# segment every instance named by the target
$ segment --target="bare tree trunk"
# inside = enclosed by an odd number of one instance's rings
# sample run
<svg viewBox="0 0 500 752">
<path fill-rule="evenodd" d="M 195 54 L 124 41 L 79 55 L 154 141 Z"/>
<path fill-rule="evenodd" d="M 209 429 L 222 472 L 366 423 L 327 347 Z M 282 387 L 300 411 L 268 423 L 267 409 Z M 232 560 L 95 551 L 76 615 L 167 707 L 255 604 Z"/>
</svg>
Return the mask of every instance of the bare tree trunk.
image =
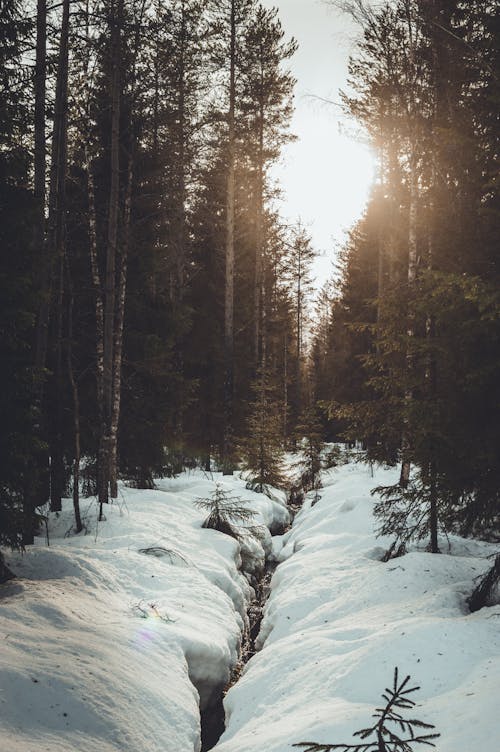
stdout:
<svg viewBox="0 0 500 752">
<path fill-rule="evenodd" d="M 132 156 L 128 160 L 126 195 L 125 194 L 123 239 L 122 248 L 119 260 L 118 295 L 115 330 L 113 376 L 113 399 L 110 438 L 110 494 L 112 498 L 116 498 L 118 494 L 117 483 L 117 470 L 118 464 L 117 443 L 121 398 L 121 375 L 123 344 L 123 336 L 125 308 L 127 273 L 128 253 L 130 241 L 130 227 L 133 173 Z"/>
<path fill-rule="evenodd" d="M 49 257 L 57 262 L 57 287 L 55 301 L 55 363 L 53 383 L 54 422 L 51 440 L 51 481 L 50 498 L 52 511 L 60 511 L 64 487 L 63 406 L 63 374 L 62 351 L 63 326 L 64 270 L 65 244 L 65 213 L 67 158 L 67 115 L 68 79 L 69 17 L 69 0 L 64 0 L 58 60 L 51 161 L 51 170 L 49 204 L 49 222 L 48 241 Z"/>
<path fill-rule="evenodd" d="M 265 348 L 263 341 L 264 334 L 263 330 L 264 300 L 265 291 L 264 286 L 263 263 L 264 231 L 264 195 L 264 108 L 262 100 L 263 73 L 261 68 L 261 100 L 259 104 L 259 140 L 257 172 L 256 221 L 255 277 L 254 282 L 254 341 L 255 365 L 256 371 L 259 365 L 264 366 L 262 355 Z"/>
<path fill-rule="evenodd" d="M 90 55 L 89 0 L 86 0 L 86 13 L 85 17 L 86 29 L 86 46 L 87 54 L 85 64 L 86 100 L 84 110 L 84 117 L 88 127 L 84 141 L 84 153 L 87 181 L 89 252 L 92 284 L 95 298 L 96 342 L 96 381 L 97 405 L 99 425 L 102 426 L 104 411 L 104 386 L 103 382 L 104 342 L 104 310 L 103 293 L 98 261 L 96 208 L 94 179 L 92 161 L 89 149 L 91 139 L 90 120 L 91 122 L 90 108 L 91 88 Z"/>
<path fill-rule="evenodd" d="M 111 51 L 112 69 L 110 85 L 111 109 L 111 175 L 109 200 L 105 284 L 104 314 L 103 381 L 104 413 L 99 444 L 98 479 L 99 520 L 103 518 L 103 504 L 109 502 L 109 483 L 111 467 L 111 428 L 113 409 L 113 380 L 114 358 L 116 282 L 116 260 L 118 236 L 119 191 L 120 102 L 121 25 L 123 13 L 123 0 L 118 0 L 111 17 Z"/>
<path fill-rule="evenodd" d="M 296 316 L 296 379 L 297 401 L 297 413 L 296 418 L 300 414 L 301 410 L 300 404 L 301 400 L 302 385 L 301 381 L 302 371 L 301 372 L 302 350 L 302 273 L 301 252 L 299 247 L 298 251 L 299 253 L 297 275 L 297 296 L 296 303 L 297 307 Z"/>
<path fill-rule="evenodd" d="M 449 68 L 450 62 L 447 45 L 442 38 L 444 29 L 449 27 L 451 10 L 449 6 L 444 6 L 436 0 L 431 0 L 427 9 L 430 35 L 432 40 L 432 56 L 434 72 L 434 93 L 433 136 L 439 140 L 438 133 L 440 129 L 449 128 L 453 118 L 451 100 L 449 94 Z M 432 553 L 439 553 L 438 534 L 439 515 L 436 454 L 433 436 L 429 449 L 429 509 L 430 549 Z M 436 204 L 445 180 L 437 172 L 434 161 L 431 167 L 431 187 L 429 243 L 428 256 L 428 268 L 431 272 L 434 268 L 438 233 L 438 208 Z M 430 400 L 435 403 L 437 392 L 437 366 L 435 354 L 432 349 L 436 334 L 436 323 L 434 315 L 428 314 L 426 324 L 426 335 L 430 346 L 427 371 L 428 390 Z"/>
<path fill-rule="evenodd" d="M 284 346 L 284 356 L 283 379 L 283 435 L 285 448 L 287 444 L 288 434 L 288 335 L 285 331 Z"/>
<path fill-rule="evenodd" d="M 87 143 L 85 149 L 85 154 L 87 178 L 88 202 L 90 259 L 92 283 L 94 289 L 95 299 L 96 333 L 96 380 L 98 411 L 99 419 L 101 425 L 104 413 L 104 387 L 103 383 L 104 359 L 104 308 L 100 275 L 99 271 L 97 249 L 97 229 L 94 178 Z"/>
<path fill-rule="evenodd" d="M 411 341 L 415 335 L 414 326 L 413 302 L 412 300 L 417 271 L 418 250 L 417 245 L 418 180 L 417 163 L 414 145 L 412 151 L 410 162 L 409 189 L 409 216 L 408 239 L 408 302 L 409 308 L 408 313 L 407 336 L 409 341 L 407 346 L 406 363 L 407 380 L 411 382 L 413 367 L 413 359 L 411 347 Z M 411 439 L 408 413 L 413 399 L 413 392 L 409 384 L 405 393 L 405 411 L 401 449 L 402 453 L 402 461 L 399 484 L 403 488 L 407 488 L 409 482 L 411 465 Z"/>
<path fill-rule="evenodd" d="M 39 378 L 45 364 L 50 299 L 49 286 L 50 273 L 45 247 L 45 209 L 46 187 L 46 117 L 45 113 L 46 101 L 46 64 L 47 8 L 46 0 L 37 0 L 36 35 L 36 57 L 34 79 L 34 94 L 35 98 L 34 121 L 34 193 L 37 216 L 35 226 L 35 246 L 42 259 L 41 268 L 41 285 L 42 301 L 37 324 L 35 363 L 36 377 Z"/>
<path fill-rule="evenodd" d="M 224 410 L 223 463 L 223 474 L 232 476 L 233 470 L 233 427 L 234 351 L 234 225 L 235 203 L 235 80 L 236 58 L 236 27 L 235 4 L 236 0 L 232 0 L 231 5 L 230 28 L 230 73 L 229 96 L 228 131 L 228 155 L 226 211 L 225 296 L 224 344 L 225 367 L 224 386 Z"/>
<path fill-rule="evenodd" d="M 175 269 L 176 281 L 174 296 L 174 304 L 176 314 L 179 320 L 183 314 L 183 302 L 184 298 L 187 232 L 186 225 L 186 208 L 187 200 L 186 177 L 186 83 L 185 57 L 187 45 L 186 32 L 186 9 L 182 2 L 181 10 L 178 109 L 179 117 L 178 140 L 179 155 L 178 172 L 178 180 L 179 200 L 178 207 Z M 176 345 L 175 358 L 175 365 L 179 380 L 180 388 L 179 398 L 175 418 L 175 439 L 176 451 L 183 454 L 183 446 L 185 398 L 184 389 L 184 363 L 182 343 L 180 340 Z"/>
<path fill-rule="evenodd" d="M 437 473 L 434 438 L 431 435 L 430 439 L 429 454 L 430 458 L 428 470 L 429 482 L 429 516 L 430 538 L 430 549 L 432 553 L 439 553 L 438 536 L 438 506 Z M 426 376 L 428 387 L 429 397 L 431 401 L 435 401 L 437 390 L 437 368 L 435 355 L 432 351 L 432 347 L 435 339 L 436 329 L 435 319 L 433 315 L 428 315 L 426 322 L 426 334 L 428 342 L 430 346 Z M 431 271 L 433 267 L 433 257 L 434 253 L 433 244 L 434 222 L 431 221 L 431 226 L 429 238 L 429 249 L 428 267 Z M 436 178 L 435 170 L 432 168 L 432 183 L 434 186 Z M 434 204 L 431 200 L 431 215 L 434 214 Z"/>
<path fill-rule="evenodd" d="M 36 214 L 33 241 L 36 252 L 40 257 L 40 286 L 41 298 L 35 335 L 35 349 L 33 375 L 33 403 L 35 418 L 34 430 L 41 444 L 43 439 L 42 418 L 42 403 L 44 387 L 48 326 L 50 303 L 50 275 L 45 246 L 46 149 L 45 136 L 46 118 L 45 114 L 46 98 L 46 61 L 47 9 L 46 0 L 37 0 L 36 29 L 36 55 L 34 77 L 34 192 Z M 34 543 L 35 525 L 35 508 L 46 501 L 49 492 L 48 479 L 48 457 L 45 450 L 39 448 L 34 459 L 34 466 L 30 468 L 31 479 L 25 490 L 23 501 L 23 523 L 22 538 L 23 546 Z"/>
<path fill-rule="evenodd" d="M 67 284 L 68 290 L 68 332 L 67 355 L 67 363 L 68 375 L 72 393 L 73 405 L 74 456 L 73 463 L 73 504 L 75 519 L 75 528 L 77 534 L 83 529 L 81 518 L 79 499 L 80 463 L 81 459 L 80 422 L 80 405 L 78 387 L 74 372 L 72 348 L 73 342 L 73 320 L 74 298 L 69 260 L 66 255 Z"/>
<path fill-rule="evenodd" d="M 127 164 L 121 251 L 116 248 L 118 265 L 117 272 L 116 308 L 114 321 L 113 344 L 112 401 L 109 434 L 109 482 L 110 494 L 112 498 L 117 498 L 118 492 L 117 478 L 118 474 L 118 431 L 120 415 L 123 342 L 128 259 L 130 240 L 131 213 L 132 197 L 134 146 L 132 142 L 129 146 L 129 152 Z M 134 54 L 133 52 L 132 80 L 135 84 L 136 67 L 135 62 L 137 58 L 141 41 L 142 23 L 147 3 L 143 0 L 140 6 L 139 14 L 135 19 Z M 118 17 L 121 25 L 123 12 L 123 0 L 120 2 Z"/>
<path fill-rule="evenodd" d="M 185 157 L 186 135 L 186 119 L 185 90 L 186 84 L 185 75 L 186 27 L 185 9 L 183 3 L 181 11 L 182 15 L 181 20 L 181 45 L 179 65 L 179 96 L 178 101 L 179 121 L 179 207 L 176 267 L 178 304 L 182 303 L 184 292 L 184 280 L 186 257 L 186 176 Z"/>
<path fill-rule="evenodd" d="M 377 335 L 376 346 L 377 354 L 379 351 L 379 342 L 381 335 L 381 330 L 383 319 L 383 302 L 385 291 L 386 257 L 387 253 L 386 244 L 386 234 L 383 228 L 383 209 L 387 187 L 388 179 L 386 181 L 386 166 L 385 151 L 382 146 L 379 153 L 380 165 L 380 191 L 378 195 L 380 196 L 378 236 L 377 240 L 378 246 L 377 292 L 377 309 L 376 313 Z M 381 121 L 383 118 L 383 112 L 381 112 Z"/>
</svg>

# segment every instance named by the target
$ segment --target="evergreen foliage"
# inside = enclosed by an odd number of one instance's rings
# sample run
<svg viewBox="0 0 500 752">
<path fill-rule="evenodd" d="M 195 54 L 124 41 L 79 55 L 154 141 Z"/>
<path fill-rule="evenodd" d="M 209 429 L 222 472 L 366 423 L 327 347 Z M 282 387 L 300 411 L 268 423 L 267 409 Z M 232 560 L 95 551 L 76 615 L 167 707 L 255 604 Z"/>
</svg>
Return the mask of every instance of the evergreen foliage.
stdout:
<svg viewBox="0 0 500 752">
<path fill-rule="evenodd" d="M 211 497 L 196 500 L 195 504 L 199 509 L 209 512 L 208 516 L 204 522 L 202 527 L 216 530 L 226 534 L 238 540 L 241 538 L 242 533 L 238 526 L 244 523 L 250 522 L 254 516 L 254 512 L 242 504 L 240 498 L 230 494 L 221 484 L 217 483 Z"/>
<path fill-rule="evenodd" d="M 253 386 L 254 399 L 250 406 L 250 414 L 247 422 L 246 437 L 242 440 L 240 449 L 242 458 L 242 466 L 248 472 L 250 477 L 247 483 L 247 487 L 260 493 L 270 493 L 270 487 L 285 488 L 286 482 L 283 470 L 283 438 L 282 425 L 279 404 L 276 398 L 276 390 L 268 371 L 262 368 Z"/>
<path fill-rule="evenodd" d="M 494 605 L 500 599 L 500 554 L 497 554 L 493 565 L 481 579 L 468 600 L 470 611 L 473 613 L 486 606 Z"/>
<path fill-rule="evenodd" d="M 231 7 L 235 8 L 234 181 L 234 340 L 231 369 L 234 376 L 233 435 L 242 434 L 257 364 L 255 342 L 275 362 L 284 358 L 282 338 L 293 329 L 293 313 L 287 301 L 282 257 L 286 254 L 279 217 L 269 208 L 276 190 L 269 173 L 289 135 L 294 80 L 287 67 L 297 43 L 287 39 L 275 10 L 267 10 L 252 0 L 218 3 L 183 0 L 97 2 L 68 12 L 68 3 L 38 8 L 38 23 L 22 3 L 10 0 L 0 7 L 2 81 L 0 85 L 1 340 L 3 369 L 1 459 L 2 543 L 33 540 L 37 507 L 45 503 L 50 490 L 52 509 L 58 509 L 72 468 L 77 472 L 81 457 L 87 490 L 97 491 L 101 501 L 116 493 L 117 474 L 139 486 L 152 487 L 155 478 L 201 462 L 207 468 L 223 446 L 225 277 L 221 254 L 227 230 L 228 110 L 231 39 Z M 284 392 L 295 379 L 290 371 Z"/>
<path fill-rule="evenodd" d="M 430 535 L 430 494 L 429 487 L 419 473 L 418 477 L 411 477 L 408 487 L 404 488 L 398 484 L 386 487 L 375 487 L 371 493 L 378 497 L 374 508 L 374 516 L 382 521 L 377 532 L 381 536 L 396 536 L 390 548 L 391 553 L 388 558 L 392 558 L 392 553 L 396 551 L 401 552 L 406 551 L 410 541 L 419 541 Z"/>
<path fill-rule="evenodd" d="M 303 491 L 306 493 L 313 490 L 316 492 L 315 501 L 318 497 L 317 492 L 321 487 L 322 454 L 324 446 L 323 436 L 324 430 L 317 411 L 314 406 L 309 406 L 299 417 L 298 423 L 296 427 L 296 435 L 301 454 L 301 459 L 297 466 L 301 472 L 300 478 Z"/>
<path fill-rule="evenodd" d="M 22 51 L 29 38 L 31 21 L 23 17 L 21 4 L 13 0 L 0 4 L 0 65 L 2 72 L 0 83 L 0 361 L 3 367 L 0 394 L 0 411 L 2 424 L 0 432 L 0 544 L 18 548 L 22 546 L 23 500 L 32 490 L 35 479 L 35 462 L 43 446 L 36 434 L 36 427 L 44 418 L 33 404 L 33 395 L 36 382 L 42 375 L 34 373 L 32 350 L 40 291 L 38 282 L 37 259 L 32 227 L 35 220 L 35 201 L 28 185 L 32 160 L 29 147 L 29 103 L 26 86 L 29 74 Z"/>
<path fill-rule="evenodd" d="M 438 551 L 438 530 L 497 537 L 500 469 L 494 448 L 499 442 L 500 325 L 498 249 L 492 233 L 500 231 L 497 174 L 498 129 L 492 129 L 492 97 L 498 102 L 498 10 L 476 3 L 466 4 L 453 0 L 444 4 L 398 0 L 374 8 L 362 2 L 346 3 L 363 31 L 351 61 L 349 89 L 344 95 L 346 110 L 361 122 L 379 155 L 380 175 L 364 217 L 350 235 L 341 258 L 340 273 L 330 305 L 330 315 L 315 332 L 314 367 L 318 367 L 317 398 L 329 406 L 329 437 L 362 442 L 368 460 L 391 465 L 401 464 L 400 487 L 382 490 L 382 499 L 376 509 L 383 533 L 396 535 L 394 549 L 402 549 L 411 539 L 429 535 L 431 551 Z"/>
<path fill-rule="evenodd" d="M 352 60 L 344 107 L 361 123 L 379 154 L 380 175 L 363 219 L 351 232 L 340 260 L 338 282 L 322 292 L 309 363 L 306 344 L 314 251 L 303 225 L 286 227 L 272 206 L 277 192 L 271 170 L 290 134 L 294 79 L 287 67 L 297 45 L 284 34 L 277 13 L 249 0 L 202 3 L 198 0 L 121 0 L 78 5 L 70 14 L 68 2 L 40 9 L 37 23 L 23 3 L 7 0 L 0 7 L 0 240 L 0 339 L 2 366 L 0 464 L 1 542 L 11 545 L 33 541 L 37 508 L 48 500 L 58 510 L 72 466 L 77 474 L 80 456 L 102 500 L 115 493 L 118 474 L 141 486 L 152 486 L 155 476 L 222 457 L 226 439 L 250 434 L 240 445 L 256 489 L 283 484 L 282 447 L 295 440 L 305 402 L 330 404 L 327 438 L 362 441 L 369 459 L 416 469 L 379 509 L 380 517 L 404 540 L 401 511 L 411 506 L 436 551 L 438 528 L 493 536 L 498 532 L 500 342 L 498 164 L 498 9 L 480 2 L 399 0 L 372 8 L 361 0 L 349 4 L 364 31 Z M 225 272 L 229 234 L 231 238 L 233 271 Z M 228 277 L 236 304 L 229 315 Z"/>
<path fill-rule="evenodd" d="M 397 668 L 395 668 L 392 688 L 386 688 L 382 696 L 386 703 L 384 707 L 377 708 L 372 716 L 377 720 L 372 726 L 357 731 L 352 735 L 360 737 L 363 741 L 359 743 L 349 744 L 318 744 L 314 742 L 303 742 L 292 745 L 308 752 L 347 752 L 351 749 L 355 752 L 411 752 L 420 746 L 435 747 L 434 740 L 440 736 L 437 732 L 425 733 L 432 730 L 434 726 L 416 719 L 407 719 L 402 715 L 402 711 L 412 710 L 417 704 L 408 696 L 420 688 L 407 686 L 411 676 L 399 681 Z"/>
</svg>

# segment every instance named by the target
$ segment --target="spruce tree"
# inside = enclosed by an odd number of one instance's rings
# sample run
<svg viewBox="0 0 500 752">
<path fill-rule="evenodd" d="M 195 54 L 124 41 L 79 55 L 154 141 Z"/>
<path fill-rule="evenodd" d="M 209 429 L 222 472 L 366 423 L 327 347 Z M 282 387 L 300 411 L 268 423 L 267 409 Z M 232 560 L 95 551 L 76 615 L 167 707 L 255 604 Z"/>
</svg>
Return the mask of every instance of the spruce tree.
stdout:
<svg viewBox="0 0 500 752">
<path fill-rule="evenodd" d="M 261 368 L 253 387 L 254 398 L 250 406 L 250 412 L 246 428 L 246 434 L 240 445 L 243 467 L 248 473 L 247 487 L 260 493 L 270 494 L 271 487 L 284 488 L 286 484 L 283 466 L 283 453 L 281 416 L 275 388 L 269 371 Z"/>
<path fill-rule="evenodd" d="M 221 484 L 217 483 L 211 497 L 199 499 L 195 500 L 195 505 L 200 509 L 209 513 L 202 526 L 205 528 L 213 529 L 226 534 L 238 540 L 242 536 L 239 527 L 242 523 L 250 522 L 254 516 L 254 512 L 246 506 L 243 505 L 240 498 L 230 494 Z"/>
<path fill-rule="evenodd" d="M 324 430 L 316 409 L 315 405 L 311 405 L 303 411 L 299 417 L 296 429 L 297 442 L 300 449 L 301 459 L 298 465 L 301 472 L 301 485 L 305 493 L 315 490 L 315 502 L 318 498 L 318 491 L 321 487 L 322 453 L 324 445 L 323 436 Z"/>
<path fill-rule="evenodd" d="M 0 392 L 0 412 L 2 416 L 2 429 L 0 433 L 0 544 L 18 548 L 27 542 L 27 530 L 32 534 L 35 528 L 34 503 L 39 482 L 37 470 L 46 455 L 46 447 L 40 439 L 41 403 L 34 405 L 33 396 L 43 375 L 33 368 L 32 346 L 35 336 L 35 323 L 40 304 L 40 292 L 37 269 L 38 251 L 33 239 L 33 231 L 37 218 L 37 204 L 32 192 L 28 189 L 32 164 L 29 143 L 30 102 L 27 96 L 28 71 L 23 56 L 23 49 L 28 39 L 30 24 L 22 17 L 20 4 L 14 1 L 2 3 L 0 10 L 0 64 L 3 72 L 0 84 L 0 357 L 2 364 L 2 382 Z"/>
<path fill-rule="evenodd" d="M 354 733 L 353 737 L 360 737 L 362 741 L 358 743 L 319 744 L 314 742 L 301 742 L 292 746 L 302 749 L 306 752 L 367 752 L 412 752 L 419 747 L 435 747 L 434 740 L 439 738 L 440 734 L 433 731 L 434 726 L 414 718 L 410 719 L 404 718 L 403 711 L 412 710 L 417 704 L 408 696 L 421 688 L 417 686 L 408 687 L 410 676 L 400 681 L 397 668 L 395 668 L 392 688 L 386 688 L 382 696 L 385 701 L 385 706 L 376 709 L 372 716 L 376 719 L 374 724 L 367 728 L 362 729 Z"/>
</svg>

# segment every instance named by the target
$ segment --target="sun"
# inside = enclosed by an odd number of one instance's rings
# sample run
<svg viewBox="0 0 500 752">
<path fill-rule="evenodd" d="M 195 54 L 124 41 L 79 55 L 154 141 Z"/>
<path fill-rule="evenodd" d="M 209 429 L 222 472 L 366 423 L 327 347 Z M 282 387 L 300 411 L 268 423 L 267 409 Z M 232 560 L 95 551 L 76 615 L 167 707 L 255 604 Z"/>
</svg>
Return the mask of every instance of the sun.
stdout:
<svg viewBox="0 0 500 752">
<path fill-rule="evenodd" d="M 320 276 L 329 276 L 334 248 L 345 237 L 345 233 L 363 214 L 376 173 L 376 159 L 374 150 L 342 128 L 330 117 L 318 117 L 316 113 L 306 113 L 297 118 L 294 123 L 297 140 L 287 146 L 277 171 L 277 176 L 284 187 L 282 213 L 291 220 L 300 217 L 311 233 L 315 249 L 329 260 Z"/>
</svg>

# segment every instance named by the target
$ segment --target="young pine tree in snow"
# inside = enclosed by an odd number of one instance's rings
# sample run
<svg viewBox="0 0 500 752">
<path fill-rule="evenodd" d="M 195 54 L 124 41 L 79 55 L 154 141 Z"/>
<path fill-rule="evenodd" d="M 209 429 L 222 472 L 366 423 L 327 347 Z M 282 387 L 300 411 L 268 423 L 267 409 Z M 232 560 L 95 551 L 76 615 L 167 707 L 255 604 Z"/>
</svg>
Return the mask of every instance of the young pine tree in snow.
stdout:
<svg viewBox="0 0 500 752">
<path fill-rule="evenodd" d="M 482 578 L 471 595 L 468 600 L 470 611 L 473 613 L 486 606 L 494 605 L 500 602 L 500 553 L 497 554 L 493 565 Z"/>
<path fill-rule="evenodd" d="M 297 440 L 301 442 L 302 458 L 298 465 L 301 472 L 301 484 L 304 491 L 306 492 L 314 490 L 317 491 L 321 486 L 321 482 L 320 478 L 322 466 L 321 454 L 324 445 L 323 440 L 323 427 L 314 406 L 310 406 L 304 410 L 300 416 L 296 430 Z"/>
<path fill-rule="evenodd" d="M 249 471 L 250 478 L 246 486 L 260 493 L 267 493 L 269 487 L 283 488 L 286 484 L 283 469 L 282 426 L 280 410 L 280 406 L 275 394 L 275 388 L 267 369 L 261 368 L 253 387 L 253 391 L 255 395 L 247 425 L 247 437 L 242 441 L 241 448 L 244 469 Z"/>
<path fill-rule="evenodd" d="M 399 711 L 410 710 L 417 704 L 407 696 L 420 688 L 408 686 L 410 675 L 399 683 L 398 669 L 395 668 L 392 689 L 386 688 L 382 696 L 386 703 L 384 707 L 376 708 L 373 716 L 376 720 L 374 724 L 354 733 L 354 737 L 360 737 L 361 742 L 354 744 L 320 744 L 313 742 L 303 742 L 292 745 L 307 752 L 373 752 L 413 752 L 418 746 L 435 747 L 433 740 L 441 735 L 433 731 L 434 726 L 416 719 L 406 720 Z"/>
<path fill-rule="evenodd" d="M 233 496 L 219 484 L 217 483 L 212 495 L 210 498 L 202 498 L 195 501 L 195 505 L 200 509 L 205 510 L 209 512 L 208 516 L 204 522 L 202 527 L 216 530 L 231 536 L 236 539 L 240 539 L 240 533 L 236 525 L 251 521 L 254 516 L 254 512 L 246 507 L 242 505 L 240 497 Z"/>
</svg>

